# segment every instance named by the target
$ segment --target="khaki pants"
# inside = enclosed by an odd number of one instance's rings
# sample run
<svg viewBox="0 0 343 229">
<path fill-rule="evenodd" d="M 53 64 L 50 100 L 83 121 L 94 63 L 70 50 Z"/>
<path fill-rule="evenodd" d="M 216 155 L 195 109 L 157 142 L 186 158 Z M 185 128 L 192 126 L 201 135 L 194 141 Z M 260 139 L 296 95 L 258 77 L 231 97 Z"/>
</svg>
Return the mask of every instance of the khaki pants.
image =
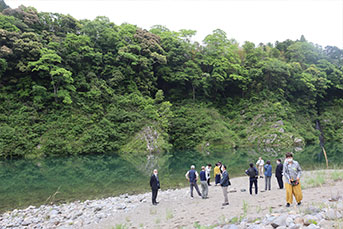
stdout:
<svg viewBox="0 0 343 229">
<path fill-rule="evenodd" d="M 262 166 L 258 166 L 258 170 L 259 176 L 263 176 L 264 174 L 264 169 L 263 164 Z"/>
<path fill-rule="evenodd" d="M 208 186 L 207 181 L 201 181 L 202 194 L 202 198 L 207 198 L 208 194 Z"/>
<path fill-rule="evenodd" d="M 228 203 L 228 191 L 227 193 L 228 186 L 224 187 L 223 185 L 222 187 L 224 198 L 224 203 Z"/>
<path fill-rule="evenodd" d="M 302 194 L 301 186 L 300 181 L 298 185 L 294 186 L 290 185 L 292 184 L 285 183 L 286 195 L 286 199 L 287 203 L 292 204 L 293 200 L 293 194 L 295 198 L 297 203 L 301 202 L 303 197 Z"/>
</svg>

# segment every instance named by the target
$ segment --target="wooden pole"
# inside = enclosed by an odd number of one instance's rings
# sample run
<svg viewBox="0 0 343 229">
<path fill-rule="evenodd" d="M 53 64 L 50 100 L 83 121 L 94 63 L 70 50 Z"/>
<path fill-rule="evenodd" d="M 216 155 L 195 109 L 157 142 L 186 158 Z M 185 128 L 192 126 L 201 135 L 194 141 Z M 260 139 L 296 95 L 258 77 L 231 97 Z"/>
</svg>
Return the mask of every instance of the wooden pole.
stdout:
<svg viewBox="0 0 343 229">
<path fill-rule="evenodd" d="M 328 170 L 328 160 L 326 152 L 324 146 L 322 146 L 323 152 L 325 157 L 326 163 L 326 167 Z"/>
</svg>

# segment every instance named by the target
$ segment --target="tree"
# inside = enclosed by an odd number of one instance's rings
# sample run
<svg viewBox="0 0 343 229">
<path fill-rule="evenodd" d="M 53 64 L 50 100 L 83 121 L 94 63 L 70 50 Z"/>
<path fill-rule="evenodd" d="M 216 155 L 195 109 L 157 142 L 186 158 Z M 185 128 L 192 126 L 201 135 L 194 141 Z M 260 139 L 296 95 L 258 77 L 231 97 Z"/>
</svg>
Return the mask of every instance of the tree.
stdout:
<svg viewBox="0 0 343 229">
<path fill-rule="evenodd" d="M 75 91 L 75 87 L 71 84 L 73 83 L 72 73 L 64 68 L 58 66 L 61 62 L 61 58 L 54 50 L 43 48 L 41 52 L 41 56 L 39 60 L 31 62 L 29 62 L 28 67 L 32 69 L 33 73 L 35 71 L 43 72 L 49 74 L 51 81 L 51 85 L 53 86 L 55 101 L 57 103 L 59 98 L 63 98 L 63 103 L 70 104 L 72 103 L 71 97 L 69 91 Z"/>
</svg>

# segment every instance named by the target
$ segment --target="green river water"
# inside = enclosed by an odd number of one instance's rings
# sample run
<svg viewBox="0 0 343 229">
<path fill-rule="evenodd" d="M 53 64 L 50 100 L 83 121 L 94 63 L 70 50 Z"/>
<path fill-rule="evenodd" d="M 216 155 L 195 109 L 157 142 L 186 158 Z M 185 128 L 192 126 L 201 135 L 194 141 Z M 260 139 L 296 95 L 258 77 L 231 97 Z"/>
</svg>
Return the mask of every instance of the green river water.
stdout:
<svg viewBox="0 0 343 229">
<path fill-rule="evenodd" d="M 152 168 L 158 167 L 162 189 L 183 187 L 188 184 L 184 176 L 191 164 L 195 165 L 198 171 L 201 166 L 210 163 L 214 165 L 218 160 L 227 165 L 230 177 L 245 175 L 244 171 L 250 162 L 255 163 L 260 155 L 265 160 L 271 160 L 274 174 L 276 158 L 284 159 L 284 153 L 291 150 L 294 154 L 294 159 L 300 162 L 303 169 L 310 170 L 325 168 L 325 160 L 320 146 L 309 146 L 299 151 L 292 149 L 259 149 L 247 148 L 235 150 L 230 149 L 226 151 L 208 154 L 204 154 L 196 152 L 176 152 L 153 159 L 148 163 L 146 158 L 124 159 L 115 155 L 101 155 L 55 158 L 47 158 L 31 160 L 12 160 L 0 161 L 0 212 L 18 208 L 24 208 L 30 205 L 37 206 L 48 203 L 63 203 L 78 200 L 95 199 L 127 193 L 131 194 L 149 191 L 149 175 Z M 343 168 L 343 144 L 326 144 L 325 148 L 329 159 L 329 167 L 334 168 Z"/>
</svg>

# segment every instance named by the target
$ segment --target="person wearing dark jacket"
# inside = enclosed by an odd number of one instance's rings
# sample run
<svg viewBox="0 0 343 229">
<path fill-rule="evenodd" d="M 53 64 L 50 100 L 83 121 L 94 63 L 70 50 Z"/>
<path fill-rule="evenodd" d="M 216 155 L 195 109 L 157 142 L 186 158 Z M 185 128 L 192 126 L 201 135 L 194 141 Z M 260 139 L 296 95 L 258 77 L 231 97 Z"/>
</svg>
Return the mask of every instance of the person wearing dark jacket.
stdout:
<svg viewBox="0 0 343 229">
<path fill-rule="evenodd" d="M 150 179 L 150 186 L 152 190 L 152 203 L 153 205 L 157 205 L 159 203 L 156 201 L 158 190 L 159 188 L 160 190 L 160 184 L 158 176 L 158 172 L 156 168 L 153 172 L 153 173 Z"/>
<path fill-rule="evenodd" d="M 197 182 L 199 176 L 196 170 L 195 171 L 195 166 L 193 165 L 191 165 L 191 169 L 185 174 L 186 179 L 190 182 L 190 193 L 192 200 L 193 198 L 193 187 L 195 188 L 199 196 L 201 196 L 201 194 L 198 187 Z"/>
<path fill-rule="evenodd" d="M 207 199 L 208 197 L 208 185 L 206 177 L 207 170 L 206 172 L 205 166 L 202 166 L 202 170 L 199 175 L 200 177 L 201 186 L 202 190 L 202 197 L 203 199 Z"/>
<path fill-rule="evenodd" d="M 250 168 L 244 172 L 249 176 L 249 191 L 251 196 L 252 194 L 252 187 L 254 184 L 255 188 L 255 194 L 259 193 L 258 192 L 258 188 L 257 184 L 258 178 L 258 172 L 256 167 L 254 167 L 253 163 L 251 163 L 249 164 Z"/>
<path fill-rule="evenodd" d="M 283 164 L 281 163 L 281 159 L 277 159 L 276 164 L 277 162 L 277 166 L 275 171 L 275 175 L 280 189 L 283 189 L 283 178 L 282 180 L 283 174 L 282 175 L 283 171 Z"/>
<path fill-rule="evenodd" d="M 222 165 L 223 170 L 222 174 L 222 178 L 220 182 L 220 184 L 222 187 L 224 198 L 224 203 L 222 205 L 224 206 L 229 205 L 228 198 L 228 193 L 227 191 L 228 187 L 230 184 L 228 172 L 226 170 L 226 165 Z"/>
</svg>

